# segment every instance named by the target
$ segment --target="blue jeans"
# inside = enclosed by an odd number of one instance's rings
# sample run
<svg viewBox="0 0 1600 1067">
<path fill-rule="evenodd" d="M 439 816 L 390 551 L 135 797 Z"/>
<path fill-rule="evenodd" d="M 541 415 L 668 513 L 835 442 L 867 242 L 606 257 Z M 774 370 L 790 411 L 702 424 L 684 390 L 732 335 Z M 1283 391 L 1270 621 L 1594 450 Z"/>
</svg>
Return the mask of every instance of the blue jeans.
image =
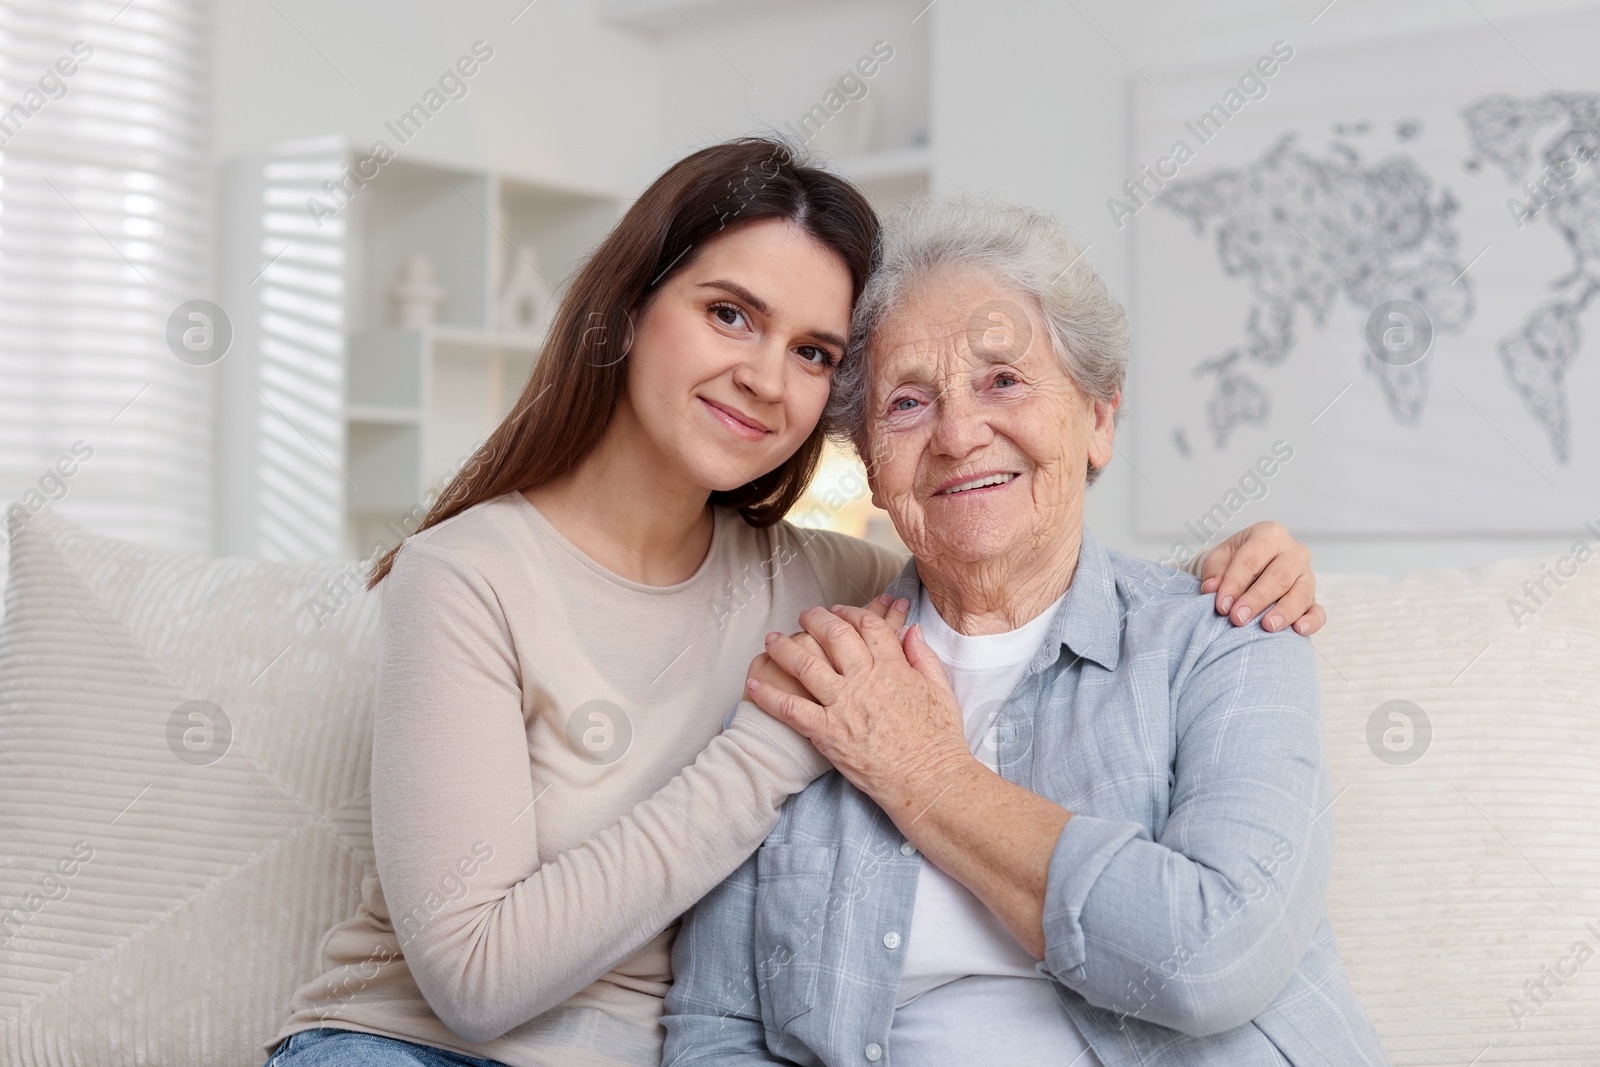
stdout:
<svg viewBox="0 0 1600 1067">
<path fill-rule="evenodd" d="M 336 1028 L 323 1027 L 297 1032 L 286 1039 L 269 1057 L 264 1067 L 410 1067 L 507 1067 L 498 1061 L 471 1057 L 450 1051 L 393 1038 Z"/>
</svg>

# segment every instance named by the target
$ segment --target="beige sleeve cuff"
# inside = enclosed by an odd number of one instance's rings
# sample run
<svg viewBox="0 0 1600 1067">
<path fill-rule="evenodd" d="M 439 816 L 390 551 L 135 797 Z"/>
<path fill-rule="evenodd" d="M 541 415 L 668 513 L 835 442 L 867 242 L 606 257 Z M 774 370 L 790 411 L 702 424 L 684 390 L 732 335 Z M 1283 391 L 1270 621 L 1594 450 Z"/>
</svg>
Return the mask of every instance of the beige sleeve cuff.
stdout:
<svg viewBox="0 0 1600 1067">
<path fill-rule="evenodd" d="M 784 791 L 797 793 L 823 774 L 832 769 L 831 763 L 819 753 L 805 736 L 769 714 L 751 700 L 741 700 L 729 728 L 739 727 L 741 732 L 782 761 L 781 765 L 793 772 L 793 777 L 777 785 L 791 787 Z"/>
</svg>

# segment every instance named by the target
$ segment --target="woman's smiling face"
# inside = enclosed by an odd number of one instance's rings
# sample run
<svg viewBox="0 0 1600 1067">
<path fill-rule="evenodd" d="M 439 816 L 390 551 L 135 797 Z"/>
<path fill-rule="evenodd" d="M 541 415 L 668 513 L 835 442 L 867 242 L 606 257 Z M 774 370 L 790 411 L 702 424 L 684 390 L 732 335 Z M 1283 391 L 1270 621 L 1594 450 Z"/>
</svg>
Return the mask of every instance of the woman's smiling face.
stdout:
<svg viewBox="0 0 1600 1067">
<path fill-rule="evenodd" d="M 1094 401 L 1075 384 L 1054 352 L 1037 302 L 975 271 L 937 275 L 917 283 L 872 340 L 867 437 L 874 502 L 889 512 L 900 535 L 920 563 L 960 566 L 1039 548 L 1081 528 L 1087 466 L 1103 467 L 1110 460 L 1116 402 Z"/>
<path fill-rule="evenodd" d="M 852 277 L 840 257 L 789 221 L 768 219 L 737 226 L 703 247 L 653 294 L 638 318 L 621 407 L 629 408 L 649 443 L 691 484 L 713 491 L 734 489 L 780 466 L 813 433 L 828 397 L 834 367 L 843 356 L 852 302 Z"/>
</svg>

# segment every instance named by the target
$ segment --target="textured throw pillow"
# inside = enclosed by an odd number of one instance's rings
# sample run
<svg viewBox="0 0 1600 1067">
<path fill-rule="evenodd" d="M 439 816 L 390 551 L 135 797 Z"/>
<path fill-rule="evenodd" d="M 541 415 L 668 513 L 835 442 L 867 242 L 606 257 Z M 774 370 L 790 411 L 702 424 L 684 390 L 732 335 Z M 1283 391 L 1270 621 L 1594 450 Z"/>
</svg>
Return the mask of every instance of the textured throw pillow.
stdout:
<svg viewBox="0 0 1600 1067">
<path fill-rule="evenodd" d="M 330 926 L 355 912 L 363 878 L 374 871 L 368 815 L 371 702 L 375 678 L 377 597 L 360 592 L 355 572 L 335 564 L 291 564 L 183 557 L 101 537 L 49 513 L 41 513 L 14 539 L 0 647 L 0 1063 L 258 1067 L 296 987 L 313 974 L 319 940 Z"/>
<path fill-rule="evenodd" d="M 1353 986 L 1371 1015 L 1394 1064 L 1600 1064 L 1600 558 L 1590 537 L 1587 551 L 1540 561 L 1502 563 L 1474 571 L 1419 574 L 1397 580 L 1329 576 L 1318 587 L 1331 621 L 1318 637 L 1328 743 L 1335 790 L 1338 846 L 1328 908 Z"/>
</svg>

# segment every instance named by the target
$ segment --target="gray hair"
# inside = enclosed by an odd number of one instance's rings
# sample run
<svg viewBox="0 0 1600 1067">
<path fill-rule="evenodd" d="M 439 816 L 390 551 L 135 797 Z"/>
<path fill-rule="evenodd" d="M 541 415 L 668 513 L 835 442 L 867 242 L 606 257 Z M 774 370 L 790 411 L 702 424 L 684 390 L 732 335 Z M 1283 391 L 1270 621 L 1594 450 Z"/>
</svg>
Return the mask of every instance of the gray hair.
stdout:
<svg viewBox="0 0 1600 1067">
<path fill-rule="evenodd" d="M 876 335 L 919 283 L 937 274 L 954 269 L 977 269 L 1016 293 L 1036 299 L 1043 313 L 1053 351 L 1077 388 L 1096 400 L 1111 401 L 1124 383 L 1129 353 L 1127 316 L 1063 228 L 1052 216 L 1032 209 L 969 197 L 923 196 L 907 203 L 883 222 L 880 265 L 866 285 L 853 313 L 848 355 L 834 375 L 822 422 L 829 435 L 864 455 L 871 379 L 870 351 Z M 1091 466 L 1087 479 L 1092 482 L 1099 472 Z"/>
</svg>

